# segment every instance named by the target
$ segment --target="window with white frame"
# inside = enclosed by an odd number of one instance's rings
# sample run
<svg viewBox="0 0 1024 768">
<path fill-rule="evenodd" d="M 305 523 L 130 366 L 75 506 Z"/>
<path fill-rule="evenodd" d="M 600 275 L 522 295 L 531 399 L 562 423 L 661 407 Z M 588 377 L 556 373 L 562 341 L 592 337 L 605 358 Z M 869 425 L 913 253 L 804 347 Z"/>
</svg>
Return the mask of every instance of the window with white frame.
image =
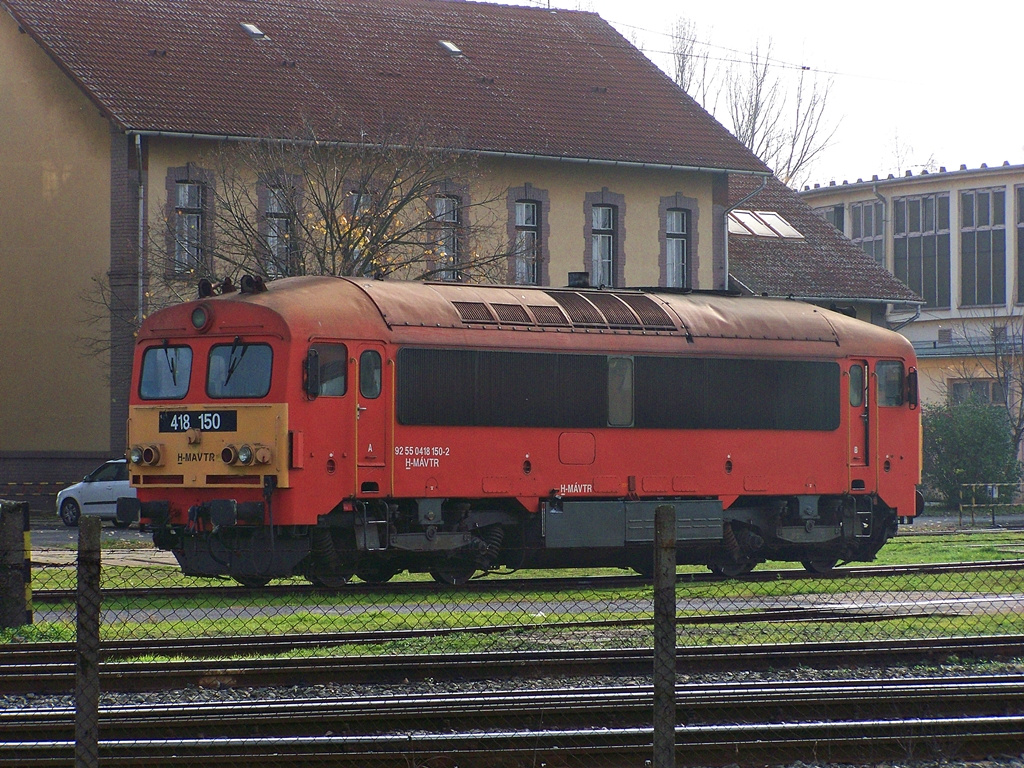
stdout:
<svg viewBox="0 0 1024 768">
<path fill-rule="evenodd" d="M 203 241 L 204 223 L 203 207 L 205 191 L 201 182 L 191 181 L 179 181 L 175 183 L 174 272 L 183 273 L 197 269 L 202 263 L 204 255 Z"/>
<path fill-rule="evenodd" d="M 1000 382 L 992 379 L 976 378 L 952 379 L 947 381 L 947 391 L 951 404 L 959 405 L 971 400 L 984 404 L 999 405 L 1006 403 L 1004 390 Z"/>
<path fill-rule="evenodd" d="M 950 268 L 950 199 L 947 193 L 897 198 L 892 199 L 894 258 L 894 274 L 912 290 L 923 297 L 927 308 L 947 308 L 951 306 Z"/>
<path fill-rule="evenodd" d="M 457 281 L 461 278 L 459 270 L 460 261 L 459 242 L 460 210 L 459 198 L 452 196 L 436 196 L 434 200 L 434 220 L 438 223 L 437 254 L 435 261 L 435 268 L 439 269 L 438 280 Z"/>
<path fill-rule="evenodd" d="M 614 286 L 615 274 L 615 247 L 616 211 L 614 206 L 604 205 L 593 205 L 591 211 L 591 283 L 596 286 Z"/>
<path fill-rule="evenodd" d="M 1015 188 L 1016 205 L 1017 247 L 1017 292 L 1016 303 L 1024 303 L 1024 185 Z"/>
<path fill-rule="evenodd" d="M 851 232 L 851 241 L 874 258 L 877 264 L 885 267 L 885 207 L 882 202 L 877 200 L 854 203 L 850 204 Z"/>
<path fill-rule="evenodd" d="M 518 200 L 515 204 L 514 280 L 518 284 L 535 285 L 539 283 L 538 266 L 538 259 L 540 243 L 540 206 L 536 201 Z"/>
<path fill-rule="evenodd" d="M 267 189 L 264 216 L 266 225 L 267 273 L 270 277 L 288 276 L 296 273 L 294 230 L 294 222 L 289 203 L 287 190 L 278 187 Z"/>
<path fill-rule="evenodd" d="M 960 195 L 961 251 L 961 305 L 997 305 L 1005 303 L 1006 261 L 1005 216 L 1005 188 L 963 191 Z"/>
<path fill-rule="evenodd" d="M 840 232 L 844 232 L 845 220 L 844 204 L 838 204 L 815 208 L 813 209 L 815 213 L 829 223 Z"/>
<path fill-rule="evenodd" d="M 690 288 L 689 243 L 689 210 L 676 208 L 665 211 L 666 265 L 666 287 Z"/>
</svg>

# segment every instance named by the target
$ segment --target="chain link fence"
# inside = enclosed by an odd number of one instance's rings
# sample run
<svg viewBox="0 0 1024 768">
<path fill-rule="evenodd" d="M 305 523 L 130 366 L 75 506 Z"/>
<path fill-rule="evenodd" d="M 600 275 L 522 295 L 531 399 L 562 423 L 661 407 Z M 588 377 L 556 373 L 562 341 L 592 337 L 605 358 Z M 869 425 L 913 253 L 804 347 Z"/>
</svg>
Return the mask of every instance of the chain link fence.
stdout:
<svg viewBox="0 0 1024 768">
<path fill-rule="evenodd" d="M 460 587 L 438 585 L 425 575 L 401 574 L 384 585 L 354 581 L 336 588 L 317 587 L 300 580 L 276 580 L 260 588 L 183 576 L 169 553 L 153 549 L 141 536 L 137 545 L 102 549 L 102 566 L 90 560 L 89 550 L 35 550 L 32 569 L 33 623 L 0 634 L 1 644 L 76 644 L 78 683 L 75 693 L 40 698 L 31 706 L 68 707 L 77 712 L 78 765 L 138 764 L 124 755 L 154 755 L 148 765 L 190 764 L 213 755 L 221 765 L 559 766 L 669 765 L 665 757 L 651 764 L 658 681 L 648 672 L 594 673 L 572 654 L 656 652 L 656 590 L 649 579 L 611 569 L 492 574 Z M 850 565 L 817 576 L 792 563 L 766 563 L 741 578 L 721 578 L 699 567 L 679 566 L 670 598 L 676 649 L 779 647 L 798 644 L 1024 635 L 1024 530 L 925 530 L 920 524 L 888 543 L 872 566 Z M 107 676 L 107 689 L 89 688 L 99 658 L 126 671 L 155 661 L 168 665 L 159 692 L 132 692 L 130 683 Z M 241 660 L 271 662 L 285 668 L 297 659 L 310 662 L 261 681 L 216 668 Z M 661 709 L 678 728 L 694 726 L 707 716 Z M 337 682 L 323 671 L 329 667 L 361 670 L 356 682 Z M 562 654 L 558 671 L 530 660 L 545 652 Z M 385 666 L 398 658 L 420 667 L 396 675 Z M 93 730 L 80 717 L 99 702 Z M 485 666 L 489 655 L 504 661 L 506 669 Z M 740 666 L 729 673 L 739 680 L 750 671 Z M 89 738 L 99 740 L 93 753 L 83 747 Z M 704 679 L 691 673 L 683 681 Z"/>
</svg>

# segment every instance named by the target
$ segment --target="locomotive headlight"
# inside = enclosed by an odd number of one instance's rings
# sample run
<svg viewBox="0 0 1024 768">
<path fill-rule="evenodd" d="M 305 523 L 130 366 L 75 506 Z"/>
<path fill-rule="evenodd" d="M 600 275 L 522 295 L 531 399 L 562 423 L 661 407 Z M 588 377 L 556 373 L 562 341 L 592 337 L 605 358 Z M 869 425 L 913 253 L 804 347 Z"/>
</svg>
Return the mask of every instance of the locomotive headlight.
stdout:
<svg viewBox="0 0 1024 768">
<path fill-rule="evenodd" d="M 221 454 L 222 461 L 226 464 L 231 465 L 238 461 L 238 449 L 233 445 L 229 444 L 222 449 Z"/>
<path fill-rule="evenodd" d="M 149 444 L 147 445 L 134 445 L 130 447 L 128 454 L 128 458 L 131 464 L 135 465 L 154 466 L 158 466 L 162 464 L 163 460 L 163 446 L 159 444 Z"/>
<path fill-rule="evenodd" d="M 243 445 L 238 450 L 238 461 L 244 465 L 249 465 L 253 463 L 255 457 L 253 448 L 248 445 Z"/>
<path fill-rule="evenodd" d="M 209 328 L 212 318 L 212 314 L 209 308 L 205 304 L 201 304 L 193 309 L 191 315 L 191 323 L 194 329 L 199 332 L 203 332 Z"/>
</svg>

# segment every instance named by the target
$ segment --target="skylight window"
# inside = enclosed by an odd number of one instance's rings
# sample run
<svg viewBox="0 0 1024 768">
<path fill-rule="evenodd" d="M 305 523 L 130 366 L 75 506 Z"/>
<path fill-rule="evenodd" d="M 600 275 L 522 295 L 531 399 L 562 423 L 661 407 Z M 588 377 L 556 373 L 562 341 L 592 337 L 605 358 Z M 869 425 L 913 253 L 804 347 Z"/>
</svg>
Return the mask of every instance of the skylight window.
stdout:
<svg viewBox="0 0 1024 768">
<path fill-rule="evenodd" d="M 439 45 L 453 57 L 461 57 L 465 55 L 460 48 L 452 42 L 447 40 L 440 40 Z"/>
<path fill-rule="evenodd" d="M 245 22 L 239 24 L 249 37 L 254 40 L 262 40 L 267 39 L 267 35 L 255 25 L 250 23 L 243 23 Z"/>
<path fill-rule="evenodd" d="M 803 239 L 803 235 L 779 214 L 772 211 L 754 211 L 737 209 L 728 213 L 728 225 L 730 234 L 743 235 L 752 235 L 762 237 L 796 239 Z"/>
</svg>

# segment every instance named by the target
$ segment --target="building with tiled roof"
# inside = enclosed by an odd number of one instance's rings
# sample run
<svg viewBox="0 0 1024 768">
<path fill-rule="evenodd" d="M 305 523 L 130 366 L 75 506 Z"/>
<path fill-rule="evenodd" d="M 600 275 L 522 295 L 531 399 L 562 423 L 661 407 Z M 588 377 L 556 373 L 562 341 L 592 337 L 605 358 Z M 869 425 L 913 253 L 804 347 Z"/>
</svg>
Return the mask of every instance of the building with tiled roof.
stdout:
<svg viewBox="0 0 1024 768">
<path fill-rule="evenodd" d="M 919 316 L 901 330 L 915 345 L 920 365 L 922 392 L 926 401 L 961 400 L 970 395 L 998 403 L 1019 396 L 1019 359 L 1024 347 L 1024 165 L 1003 164 L 999 166 L 932 171 L 807 187 L 799 194 L 806 203 L 924 300 Z"/>
<path fill-rule="evenodd" d="M 500 191 L 476 217 L 496 221 L 492 246 L 508 251 L 507 279 L 562 285 L 570 272 L 589 272 L 596 283 L 721 288 L 728 284 L 726 218 L 732 177 L 766 178 L 770 170 L 596 13 L 434 0 L 0 0 L 0 251 L 0 321 L 5 329 L 0 382 L 6 400 L 0 412 L 0 474 L 8 480 L 68 478 L 96 461 L 122 452 L 134 321 L 150 309 L 156 254 L 175 225 L 185 254 L 213 252 L 212 207 L 219 178 L 207 164 L 211 151 L 257 139 L 307 136 L 342 145 L 361 143 L 369 128 L 410 123 L 432 126 L 454 151 L 475 158 L 476 178 L 446 180 L 444 216 L 485 197 L 473 184 Z M 252 194 L 255 220 L 275 216 L 273 189 Z M 512 254 L 521 242 L 531 243 L 529 270 Z M 740 244 L 733 264 L 744 260 Z"/>
<path fill-rule="evenodd" d="M 758 178 L 733 175 L 729 182 L 730 213 L 729 218 L 728 263 L 730 287 L 750 294 L 792 298 L 855 312 L 858 318 L 884 325 L 890 312 L 893 320 L 912 316 L 922 299 L 878 264 L 817 214 L 790 189 L 773 176 L 763 182 Z M 763 219 L 767 227 L 758 226 Z"/>
</svg>

